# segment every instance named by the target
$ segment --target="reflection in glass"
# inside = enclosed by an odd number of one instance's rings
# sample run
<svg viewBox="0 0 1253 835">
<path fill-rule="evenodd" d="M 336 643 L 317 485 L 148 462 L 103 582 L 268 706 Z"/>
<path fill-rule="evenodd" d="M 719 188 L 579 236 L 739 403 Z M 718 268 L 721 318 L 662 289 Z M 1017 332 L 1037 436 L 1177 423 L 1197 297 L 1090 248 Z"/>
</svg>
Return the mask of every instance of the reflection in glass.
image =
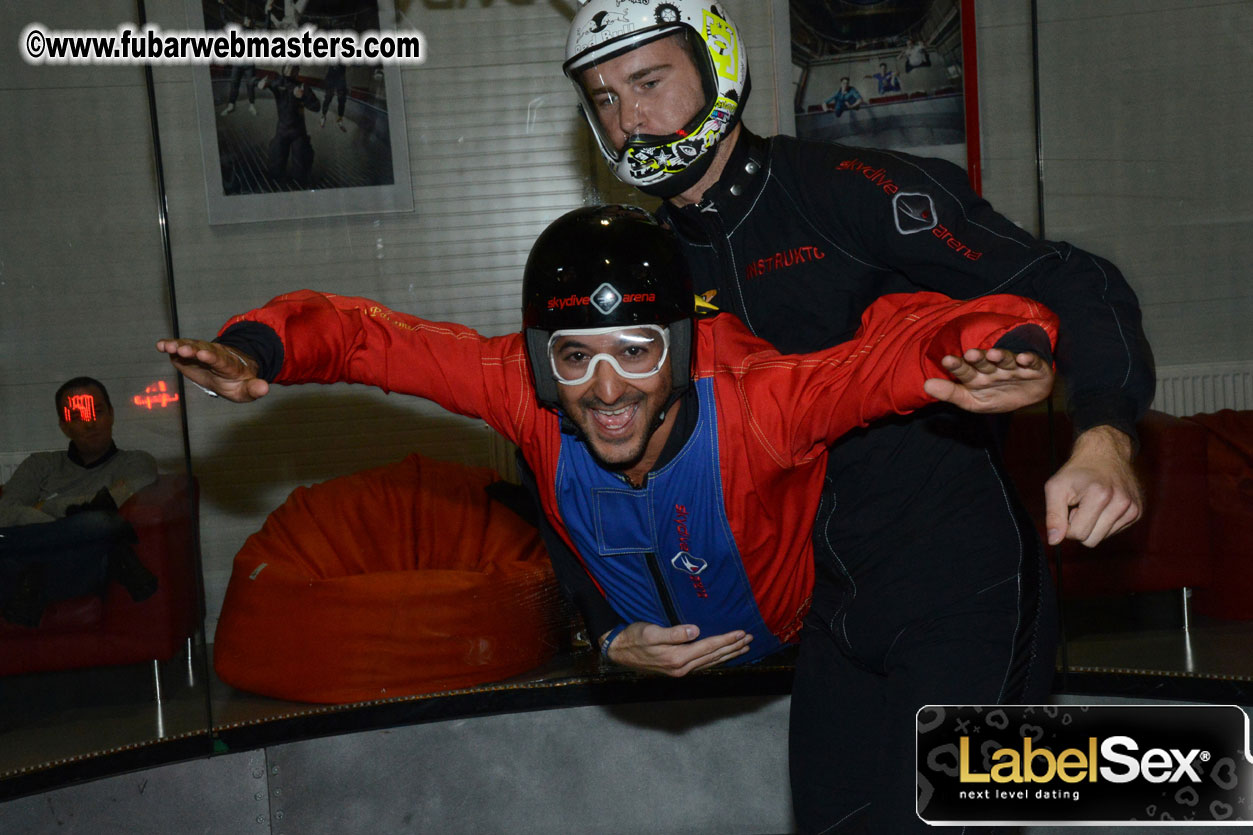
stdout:
<svg viewBox="0 0 1253 835">
<path fill-rule="evenodd" d="M 72 479 L 34 501 L 78 537 L 47 545 L 58 556 L 24 577 L 25 603 L 0 623 L 0 792 L 45 768 L 195 735 L 207 735 L 208 722 L 198 547 L 198 485 L 188 472 L 178 382 L 166 363 L 151 354 L 151 338 L 169 327 L 172 313 L 164 259 L 145 73 L 137 67 L 28 66 L 13 52 L 6 54 L 5 120 L 0 130 L 11 164 L 5 169 L 0 279 L 0 480 L 15 499 L 25 476 L 15 479 L 23 460 L 43 461 Z M 57 30 L 110 29 L 137 16 L 134 3 L 115 1 L 40 11 L 40 22 Z M 130 470 L 110 474 L 110 490 L 70 500 L 74 474 L 100 473 L 139 451 L 154 470 L 139 482 Z M 80 374 L 96 378 L 109 392 L 79 387 L 54 409 L 54 392 L 61 383 Z M 8 32 L 30 24 L 28 7 L 9 3 L 0 14 Z M 57 588 L 62 579 L 93 577 L 83 589 Z M 76 571 L 58 571 L 73 552 L 85 557 Z M 88 547 L 116 530 L 118 538 L 103 550 Z M 111 453 L 102 427 L 109 422 L 118 453 Z M 78 465 L 67 456 L 67 440 L 73 441 Z"/>
<path fill-rule="evenodd" d="M 1133 670 L 1253 680 L 1253 571 L 1249 567 L 1248 531 L 1253 523 L 1253 331 L 1253 298 L 1246 278 L 1253 247 L 1248 231 L 1249 146 L 1232 140 L 1253 129 L 1249 78 L 1236 74 L 1164 102 L 1162 81 L 1187 79 L 1195 67 L 1212 66 L 1214 44 L 1249 26 L 1249 4 L 1222 4 L 1213 8 L 1141 9 L 1114 15 L 1078 4 L 1052 1 L 1038 3 L 1039 78 L 1043 200 L 1050 236 L 1105 255 L 1123 270 L 1138 293 L 1157 366 L 1157 396 L 1141 427 L 1137 471 L 1145 490 L 1145 514 L 1135 526 L 1091 551 L 1071 542 L 1059 551 L 1070 668 L 1081 671 Z M 1058 421 L 1053 438 L 1063 460 L 1071 429 Z"/>
</svg>

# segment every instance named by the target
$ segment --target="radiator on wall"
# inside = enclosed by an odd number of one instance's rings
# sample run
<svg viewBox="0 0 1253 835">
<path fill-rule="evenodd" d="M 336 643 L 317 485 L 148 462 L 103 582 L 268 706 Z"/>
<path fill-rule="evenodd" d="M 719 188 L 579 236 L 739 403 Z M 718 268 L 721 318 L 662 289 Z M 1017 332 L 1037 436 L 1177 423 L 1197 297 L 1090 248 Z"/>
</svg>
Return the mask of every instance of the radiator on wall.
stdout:
<svg viewBox="0 0 1253 835">
<path fill-rule="evenodd" d="M 1213 412 L 1224 409 L 1253 410 L 1253 362 L 1239 362 L 1202 365 L 1186 365 L 1158 368 L 1155 398 L 1151 408 L 1176 416 Z"/>
</svg>

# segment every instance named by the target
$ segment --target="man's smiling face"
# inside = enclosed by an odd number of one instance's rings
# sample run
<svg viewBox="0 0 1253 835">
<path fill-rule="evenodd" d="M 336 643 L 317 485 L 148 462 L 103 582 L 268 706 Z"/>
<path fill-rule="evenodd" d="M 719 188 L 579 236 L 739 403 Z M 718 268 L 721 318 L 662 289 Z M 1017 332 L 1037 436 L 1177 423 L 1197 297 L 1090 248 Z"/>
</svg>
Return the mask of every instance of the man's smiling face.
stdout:
<svg viewBox="0 0 1253 835">
<path fill-rule="evenodd" d="M 622 376 L 609 361 L 592 362 L 591 378 L 577 385 L 558 385 L 558 401 L 565 415 L 582 431 L 590 450 L 599 462 L 608 469 L 619 471 L 634 468 L 647 458 L 654 461 L 660 450 L 650 448 L 658 422 L 672 391 L 671 361 L 667 355 L 656 373 L 646 377 L 628 378 Z M 597 354 L 606 354 L 618 361 L 622 368 L 629 371 L 635 370 L 637 361 L 622 354 L 633 344 L 650 346 L 646 350 L 656 350 L 659 338 L 655 330 L 643 328 L 624 328 L 618 331 L 596 334 L 566 333 L 558 336 L 550 351 L 559 363 L 590 362 Z"/>
</svg>

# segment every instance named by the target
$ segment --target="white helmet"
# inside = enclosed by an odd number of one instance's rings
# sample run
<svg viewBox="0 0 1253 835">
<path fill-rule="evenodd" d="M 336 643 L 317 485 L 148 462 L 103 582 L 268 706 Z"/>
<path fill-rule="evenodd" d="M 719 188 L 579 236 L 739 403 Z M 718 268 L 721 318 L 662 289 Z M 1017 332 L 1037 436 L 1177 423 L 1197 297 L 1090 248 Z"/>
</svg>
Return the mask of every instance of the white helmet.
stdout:
<svg viewBox="0 0 1253 835">
<path fill-rule="evenodd" d="M 567 41 L 563 70 L 579 93 L 583 112 L 596 136 L 602 154 L 619 179 L 649 194 L 666 198 L 676 195 L 698 182 L 713 161 L 713 148 L 737 125 L 750 89 L 746 50 L 735 24 L 716 2 L 700 0 L 587 0 L 574 17 Z M 596 117 L 596 108 L 579 80 L 583 72 L 591 67 L 678 32 L 687 36 L 703 85 L 704 103 L 681 130 L 669 135 L 638 135 L 630 137 L 621 151 L 616 147 Z"/>
</svg>

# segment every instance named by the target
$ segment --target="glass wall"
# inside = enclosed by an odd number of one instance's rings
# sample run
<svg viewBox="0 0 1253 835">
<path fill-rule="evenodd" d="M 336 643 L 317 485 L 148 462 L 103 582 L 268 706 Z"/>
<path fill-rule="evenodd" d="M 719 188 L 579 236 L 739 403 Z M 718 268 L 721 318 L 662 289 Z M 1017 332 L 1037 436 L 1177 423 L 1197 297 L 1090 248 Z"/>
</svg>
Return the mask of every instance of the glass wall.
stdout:
<svg viewBox="0 0 1253 835">
<path fill-rule="evenodd" d="M 210 339 L 230 316 L 302 287 L 370 298 L 399 312 L 466 324 L 490 335 L 518 329 L 520 272 L 533 239 L 552 218 L 591 199 L 603 171 L 559 68 L 574 4 L 362 0 L 266 4 L 249 0 L 152 0 L 95 5 L 90 12 L 22 7 L 4 11 L 9 32 L 37 22 L 59 30 L 113 30 L 124 21 L 148 21 L 168 32 L 227 24 L 282 33 L 295 18 L 327 30 L 403 27 L 423 31 L 429 58 L 418 68 L 349 67 L 342 102 L 329 68 L 261 64 L 237 76 L 227 67 L 155 66 L 151 98 L 142 68 L 26 65 L 15 51 L 6 55 L 8 111 L 24 118 L 6 120 L 3 256 L 3 450 L 12 467 L 29 452 L 64 448 L 52 411 L 52 392 L 65 377 L 85 372 L 104 380 L 114 397 L 119 447 L 151 450 L 164 473 L 195 473 L 194 593 L 180 602 L 195 624 L 190 651 L 151 664 L 67 659 L 68 672 L 17 672 L 0 680 L 0 690 L 12 706 L 0 731 L 0 776 L 22 778 L 59 765 L 182 739 L 205 752 L 236 744 L 239 729 L 322 711 L 308 701 L 384 699 L 422 690 L 451 690 L 506 677 L 525 682 L 582 676 L 593 659 L 556 594 L 535 534 L 503 504 L 482 491 L 490 467 L 512 473 L 513 453 L 487 426 L 420 400 L 347 385 L 288 389 L 245 407 L 184 390 L 154 341 L 173 334 Z M 519 611 L 516 619 L 500 616 L 491 635 L 471 617 L 458 635 L 423 621 L 419 587 L 388 664 L 409 663 L 422 685 L 347 691 L 286 690 L 232 677 L 235 689 L 211 671 L 228 587 L 276 576 L 237 570 L 236 557 L 277 507 L 306 500 L 293 491 L 382 467 L 412 493 L 437 494 L 428 516 L 409 520 L 420 532 L 461 512 L 455 497 L 467 495 L 461 550 L 480 558 L 489 540 L 521 563 L 490 574 L 476 566 L 433 565 L 481 611 Z M 771 9 L 739 3 L 743 25 L 753 26 L 758 131 L 776 130 Z M 302 637 L 290 618 L 255 632 L 235 630 L 237 650 L 269 645 L 293 669 L 314 669 L 313 659 L 292 656 L 282 639 Z M 301 114 L 304 137 L 273 154 L 284 129 L 281 85 L 287 74 L 314 93 Z M 313 610 L 307 627 L 351 634 L 357 615 Z M 429 676 L 429 656 L 402 653 L 413 646 L 432 647 L 448 675 Z M 194 698 L 194 716 L 169 715 L 173 696 Z M 337 644 L 326 653 L 360 668 L 356 650 Z M 395 611 L 396 585 L 383 583 L 381 592 Z M 48 623 L 16 636 L 33 642 Z M 328 512 L 347 512 L 337 497 Z"/>
<path fill-rule="evenodd" d="M 1248 280 L 1253 251 L 1249 192 L 1253 145 L 1243 139 L 1253 127 L 1253 113 L 1247 105 L 1253 86 L 1245 74 L 1225 70 L 1241 49 L 1239 35 L 1253 20 L 1250 4 L 1232 1 L 1191 7 L 1163 1 L 1092 3 L 1042 0 L 1038 5 L 1041 204 L 1046 235 L 1102 254 L 1120 267 L 1138 294 L 1156 362 L 1157 395 L 1142 427 L 1138 470 L 1147 493 L 1145 515 L 1135 527 L 1098 548 L 1065 547 L 1061 554 L 1071 667 L 1078 670 L 1136 669 L 1207 676 L 1253 677 L 1247 531 L 1253 518 L 1249 487 L 1253 394 L 1253 285 Z"/>
<path fill-rule="evenodd" d="M 155 67 L 152 97 L 141 67 L 27 66 L 14 52 L 5 55 L 0 256 L 0 480 L 31 453 L 64 449 L 51 396 L 62 380 L 84 373 L 105 382 L 113 399 L 118 447 L 150 451 L 164 477 L 196 487 L 182 494 L 169 482 L 141 558 L 159 567 L 165 622 L 138 609 L 123 636 L 179 633 L 176 652 L 160 640 L 150 659 L 75 658 L 100 636 L 109 605 L 139 606 L 116 590 L 56 627 L 63 644 L 35 645 L 33 665 L 0 677 L 0 780 L 66 763 L 183 739 L 206 753 L 241 729 L 327 710 L 307 703 L 313 690 L 268 691 L 265 682 L 233 687 L 211 671 L 216 639 L 279 644 L 280 622 L 248 635 L 221 629 L 224 602 L 275 571 L 274 561 L 236 562 L 277 507 L 303 504 L 318 520 L 347 507 L 338 494 L 301 489 L 407 461 L 404 486 L 451 501 L 464 477 L 485 509 L 467 528 L 515 530 L 508 488 L 484 500 L 485 467 L 510 473 L 513 453 L 484 425 L 418 400 L 345 385 L 283 389 L 244 407 L 184 389 L 152 342 L 170 334 L 209 339 L 233 315 L 300 287 L 369 298 L 395 310 L 500 335 L 517 330 L 520 273 L 532 241 L 550 220 L 579 204 L 605 199 L 654 203 L 610 181 L 558 70 L 573 3 L 401 0 L 368 4 L 378 16 L 424 32 L 429 58 L 420 68 L 350 71 L 342 119 L 325 67 L 298 72 L 320 103 L 302 114 L 312 160 L 303 183 L 291 156 L 279 175 L 271 170 L 283 67 L 262 65 L 237 79 L 225 68 Z M 1196 8 L 1174 2 L 975 2 L 984 194 L 1016 223 L 1110 258 L 1138 292 L 1157 363 L 1159 394 L 1142 435 L 1139 464 L 1147 499 L 1145 519 L 1098 550 L 1064 547 L 1058 557 L 1068 645 L 1060 661 L 1075 673 L 1121 670 L 1249 677 L 1253 668 L 1245 650 L 1253 574 L 1244 569 L 1250 446 L 1239 416 L 1184 421 L 1189 414 L 1250 409 L 1249 178 L 1249 82 L 1236 69 L 1252 11 L 1238 0 Z M 512 631 L 544 641 L 517 669 L 495 668 L 507 688 L 617 675 L 602 668 L 546 575 L 532 564 L 492 590 L 495 613 L 519 607 Z M 793 104 L 786 3 L 728 3 L 750 41 L 754 91 L 747 124 L 762 135 L 790 127 Z M 204 25 L 209 14 L 253 25 L 259 5 L 239 0 L 159 0 L 142 7 L 120 0 L 70 10 L 48 3 L 0 11 L 9 32 L 36 20 L 58 30 L 110 29 L 141 14 L 169 31 Z M 480 666 L 496 645 L 479 629 L 407 642 L 444 649 L 446 668 Z M 1028 414 L 1015 442 L 1040 471 L 1019 486 L 1039 503 L 1050 462 L 1048 421 Z M 333 23 L 362 3 L 307 5 Z M 484 681 L 450 674 L 431 687 L 459 692 Z M 363 692 L 318 692 L 321 701 L 372 702 Z M 47 637 L 0 625 L 0 643 Z M 1053 425 L 1054 462 L 1064 456 L 1068 432 Z M 519 533 L 511 548 L 539 548 L 532 534 Z M 385 663 L 419 663 L 399 650 Z M 413 208 L 388 202 L 411 194 Z"/>
<path fill-rule="evenodd" d="M 207 734 L 209 726 L 200 569 L 197 550 L 195 485 L 188 477 L 183 388 L 167 362 L 153 350 L 154 338 L 175 326 L 146 77 L 142 67 L 30 66 L 18 55 L 16 38 L 0 55 L 4 68 L 0 220 L 0 481 L 9 482 L 11 501 L 34 477 L 11 478 L 31 455 L 58 462 L 40 471 L 37 503 L 58 517 L 68 495 L 79 505 L 93 497 L 69 492 L 88 488 L 57 470 L 66 460 L 67 436 L 90 424 L 85 444 L 101 454 L 87 463 L 104 471 L 118 501 L 151 477 L 114 464 L 138 450 L 152 455 L 160 476 L 121 505 L 128 541 L 114 546 L 146 566 L 141 570 L 110 550 L 107 565 L 114 578 L 102 592 L 42 605 L 61 579 L 48 564 L 40 573 L 6 574 L 6 601 L 20 580 L 31 608 L 23 616 L 10 609 L 0 629 L 0 776 L 22 775 L 51 763 L 72 763 L 100 751 L 123 751 Z M 17 33 L 33 22 L 64 29 L 111 29 L 136 15 L 132 2 L 104 2 L 81 6 L 9 3 L 0 12 L 5 32 Z M 29 531 L 52 527 L 71 550 L 84 538 L 87 514 L 4 531 L 6 569 L 40 552 Z M 79 393 L 91 396 L 96 420 L 86 423 L 91 408 L 62 413 L 53 396 L 63 382 L 83 375 L 102 383 L 112 407 L 112 440 L 121 451 L 111 462 L 102 433 L 110 408 L 90 385 Z M 104 551 L 92 551 L 77 571 L 101 571 Z"/>
</svg>

